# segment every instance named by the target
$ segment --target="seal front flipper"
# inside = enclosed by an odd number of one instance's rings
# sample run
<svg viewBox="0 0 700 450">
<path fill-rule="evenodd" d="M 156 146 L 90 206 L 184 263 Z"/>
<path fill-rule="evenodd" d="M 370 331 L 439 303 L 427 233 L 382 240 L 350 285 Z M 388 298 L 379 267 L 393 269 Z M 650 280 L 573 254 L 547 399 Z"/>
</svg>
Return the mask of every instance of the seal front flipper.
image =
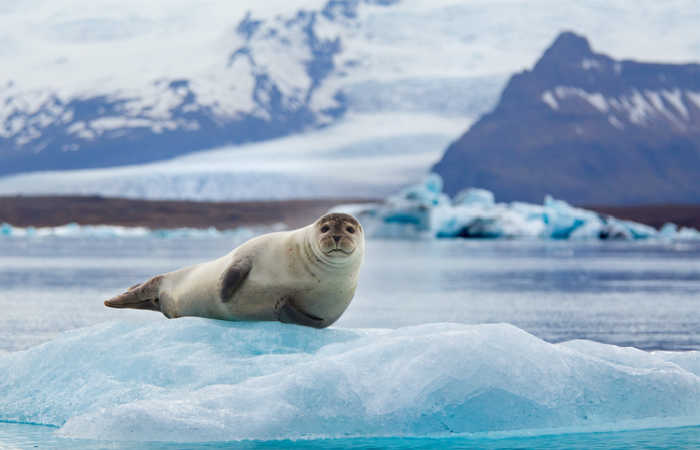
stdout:
<svg viewBox="0 0 700 450">
<path fill-rule="evenodd" d="M 277 304 L 275 308 L 277 313 L 278 320 L 283 323 L 289 323 L 306 326 L 317 328 L 322 328 L 326 327 L 323 319 L 304 312 L 298 309 L 291 298 L 287 297 L 283 297 Z"/>
<path fill-rule="evenodd" d="M 163 278 L 161 274 L 143 283 L 133 286 L 126 292 L 118 296 L 104 302 L 105 306 L 116 308 L 125 308 L 142 309 L 160 311 L 159 289 Z"/>
<path fill-rule="evenodd" d="M 220 295 L 223 302 L 229 302 L 237 290 L 246 279 L 252 268 L 252 263 L 251 258 L 241 258 L 230 265 L 223 273 L 221 277 L 220 290 Z"/>
</svg>

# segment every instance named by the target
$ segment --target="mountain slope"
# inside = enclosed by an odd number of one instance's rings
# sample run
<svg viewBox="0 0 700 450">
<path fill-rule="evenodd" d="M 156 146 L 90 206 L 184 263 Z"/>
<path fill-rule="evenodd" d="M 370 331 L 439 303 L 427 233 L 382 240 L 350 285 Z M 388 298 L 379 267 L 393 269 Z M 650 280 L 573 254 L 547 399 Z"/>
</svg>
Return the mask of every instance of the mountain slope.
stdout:
<svg viewBox="0 0 700 450">
<path fill-rule="evenodd" d="M 432 169 L 444 177 L 447 192 L 454 194 L 464 187 L 477 186 L 492 190 L 500 200 L 540 201 L 547 193 L 578 203 L 700 202 L 700 64 L 656 64 L 617 60 L 592 51 L 586 39 L 571 32 L 561 34 L 531 70 L 522 71 L 510 79 L 495 109 L 484 116 L 447 149 L 443 157 Z"/>
<path fill-rule="evenodd" d="M 344 112 L 345 101 L 338 89 L 318 91 L 325 77 L 337 69 L 333 58 L 341 49 L 340 32 L 356 20 L 359 8 L 364 4 L 391 5 L 395 0 L 330 0 L 315 9 L 299 9 L 264 20 L 254 19 L 249 12 L 238 24 L 229 39 L 231 51 L 228 56 L 222 51 L 217 62 L 198 78 L 163 78 L 146 82 L 138 92 L 123 90 L 80 93 L 66 96 L 48 89 L 21 90 L 13 80 L 0 87 L 0 100 L 4 99 L 0 113 L 0 174 L 34 170 L 103 167 L 160 160 L 196 150 L 229 144 L 263 140 L 298 132 L 330 122 Z"/>
</svg>

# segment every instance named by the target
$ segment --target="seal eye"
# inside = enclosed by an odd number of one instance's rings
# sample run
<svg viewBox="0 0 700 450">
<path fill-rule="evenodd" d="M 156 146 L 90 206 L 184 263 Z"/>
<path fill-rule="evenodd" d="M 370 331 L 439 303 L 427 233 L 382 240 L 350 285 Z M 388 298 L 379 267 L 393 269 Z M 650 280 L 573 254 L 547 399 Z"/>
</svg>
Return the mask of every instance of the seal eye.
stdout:
<svg viewBox="0 0 700 450">
<path fill-rule="evenodd" d="M 350 226 L 349 225 L 346 229 L 347 232 L 353 234 L 355 231 L 354 227 Z"/>
<path fill-rule="evenodd" d="M 324 225 L 321 229 L 321 232 L 324 233 L 328 232 L 330 228 L 328 225 Z"/>
</svg>

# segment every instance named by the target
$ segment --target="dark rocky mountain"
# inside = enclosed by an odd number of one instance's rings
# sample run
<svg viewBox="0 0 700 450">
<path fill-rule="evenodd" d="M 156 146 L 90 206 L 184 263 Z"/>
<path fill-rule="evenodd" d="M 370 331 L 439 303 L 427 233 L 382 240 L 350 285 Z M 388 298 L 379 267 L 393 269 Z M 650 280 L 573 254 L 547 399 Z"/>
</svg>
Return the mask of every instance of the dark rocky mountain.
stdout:
<svg viewBox="0 0 700 450">
<path fill-rule="evenodd" d="M 563 32 L 532 69 L 514 75 L 507 84 L 495 109 L 482 117 L 469 130 L 450 146 L 433 170 L 443 176 L 446 192 L 453 194 L 466 187 L 477 186 L 492 190 L 498 199 L 504 201 L 520 200 L 538 202 L 547 194 L 577 203 L 623 204 L 674 202 L 700 203 L 700 64 L 677 65 L 619 61 L 592 51 L 586 38 L 570 32 Z"/>
</svg>

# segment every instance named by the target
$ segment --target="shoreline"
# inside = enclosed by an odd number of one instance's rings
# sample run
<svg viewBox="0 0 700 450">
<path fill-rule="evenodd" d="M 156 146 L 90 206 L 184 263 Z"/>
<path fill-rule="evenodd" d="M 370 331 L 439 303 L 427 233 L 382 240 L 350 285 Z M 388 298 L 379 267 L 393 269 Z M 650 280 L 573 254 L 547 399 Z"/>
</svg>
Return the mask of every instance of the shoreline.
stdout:
<svg viewBox="0 0 700 450">
<path fill-rule="evenodd" d="M 245 226 L 283 223 L 292 228 L 304 226 L 334 206 L 343 203 L 372 203 L 380 200 L 363 198 L 357 199 L 347 198 L 244 201 L 238 202 L 218 202 L 175 200 L 148 200 L 104 197 L 98 196 L 0 196 L 0 223 L 4 222 L 16 227 L 52 227 L 74 222 L 83 225 L 114 225 L 130 227 L 140 226 L 157 229 L 186 227 L 203 229 L 213 227 L 222 230 Z M 652 204 L 625 206 L 597 205 L 584 205 L 580 207 L 626 220 L 630 220 L 659 228 L 666 222 L 672 222 L 678 225 L 700 229 L 700 204 Z"/>
<path fill-rule="evenodd" d="M 0 196 L 0 221 L 18 227 L 53 227 L 73 223 L 81 225 L 113 225 L 129 227 L 145 227 L 155 229 L 190 228 L 204 229 L 213 227 L 223 231 L 243 226 L 285 224 L 292 229 L 307 225 L 334 206 L 341 203 L 369 203 L 377 200 L 367 199 L 311 199 L 231 202 L 205 202 L 178 200 L 147 200 L 103 197 L 97 196 Z"/>
</svg>

